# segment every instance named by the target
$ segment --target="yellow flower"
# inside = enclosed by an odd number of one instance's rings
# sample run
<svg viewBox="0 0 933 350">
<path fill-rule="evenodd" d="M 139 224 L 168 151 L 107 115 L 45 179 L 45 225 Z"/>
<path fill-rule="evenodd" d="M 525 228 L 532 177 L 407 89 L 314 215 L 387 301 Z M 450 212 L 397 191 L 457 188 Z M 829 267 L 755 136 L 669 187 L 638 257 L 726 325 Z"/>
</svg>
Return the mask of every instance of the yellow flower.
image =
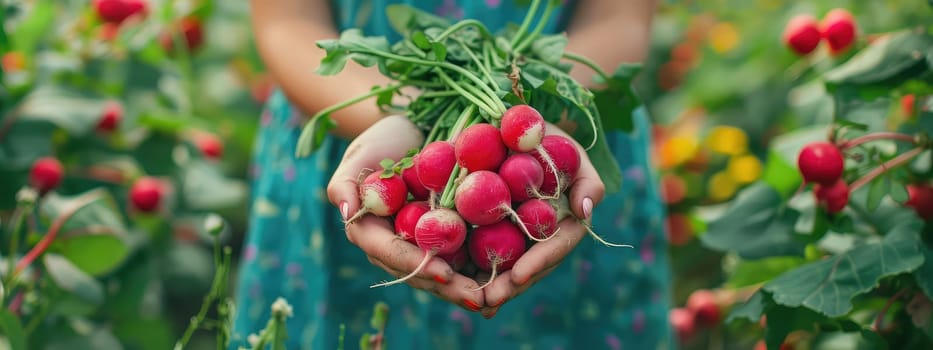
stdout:
<svg viewBox="0 0 933 350">
<path fill-rule="evenodd" d="M 728 22 L 720 22 L 713 26 L 708 33 L 708 37 L 711 48 L 717 53 L 722 54 L 733 50 L 738 44 L 740 39 L 739 34 L 734 25 Z"/>
<path fill-rule="evenodd" d="M 706 139 L 706 146 L 712 151 L 728 155 L 734 156 L 743 154 L 747 152 L 748 144 L 748 137 L 742 129 L 730 126 L 717 126 L 711 130 Z"/>
<path fill-rule="evenodd" d="M 733 180 L 740 184 L 745 184 L 750 183 L 756 180 L 761 176 L 762 170 L 762 165 L 759 159 L 752 155 L 744 155 L 730 158 L 726 171 Z"/>
<path fill-rule="evenodd" d="M 679 166 L 691 158 L 696 153 L 698 146 L 698 142 L 695 137 L 687 136 L 673 136 L 661 145 L 660 154 L 660 160 L 662 168 L 669 168 Z"/>
<path fill-rule="evenodd" d="M 709 179 L 708 186 L 708 193 L 710 198 L 715 201 L 725 200 L 731 198 L 737 190 L 737 185 L 731 177 L 726 172 L 718 172 Z"/>
</svg>

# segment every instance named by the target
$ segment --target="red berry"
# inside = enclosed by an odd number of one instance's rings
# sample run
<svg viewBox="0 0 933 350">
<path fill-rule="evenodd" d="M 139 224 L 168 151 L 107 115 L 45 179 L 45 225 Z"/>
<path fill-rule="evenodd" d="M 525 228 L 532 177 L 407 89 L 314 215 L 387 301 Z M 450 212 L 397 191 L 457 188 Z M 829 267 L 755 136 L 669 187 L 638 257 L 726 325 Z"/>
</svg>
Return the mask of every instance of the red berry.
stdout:
<svg viewBox="0 0 933 350">
<path fill-rule="evenodd" d="M 123 116 L 123 110 L 122 106 L 119 102 L 113 101 L 106 104 L 104 108 L 103 113 L 97 125 L 97 130 L 101 132 L 111 132 L 116 130 Z"/>
<path fill-rule="evenodd" d="M 854 42 L 856 35 L 856 28 L 855 21 L 851 13 L 846 10 L 841 8 L 837 8 L 832 10 L 825 15 L 820 25 L 821 36 L 826 40 L 830 48 L 831 54 L 839 54 L 849 49 Z"/>
<path fill-rule="evenodd" d="M 674 246 L 682 246 L 690 242 L 693 235 L 692 227 L 688 217 L 686 215 L 679 213 L 671 213 L 667 216 L 666 223 L 666 230 L 669 243 Z"/>
<path fill-rule="evenodd" d="M 914 113 L 915 95 L 909 94 L 902 97 L 900 101 L 902 109 L 905 115 L 909 117 L 913 117 Z"/>
<path fill-rule="evenodd" d="M 186 47 L 189 52 L 193 52 L 200 48 L 203 43 L 203 29 L 201 20 L 195 17 L 185 17 L 176 24 L 177 29 L 181 30 L 181 37 L 184 41 Z M 164 50 L 170 53 L 174 51 L 175 47 L 174 40 L 175 33 L 170 30 L 163 33 L 160 38 L 160 42 Z"/>
<path fill-rule="evenodd" d="M 927 184 L 912 184 L 907 186 L 907 190 L 909 194 L 909 198 L 905 205 L 914 209 L 914 210 L 919 216 L 925 220 L 930 220 L 933 216 L 933 188 Z"/>
<path fill-rule="evenodd" d="M 142 177 L 135 182 L 131 187 L 129 191 L 129 199 L 133 207 L 142 212 L 153 212 L 160 206 L 164 193 L 164 187 L 161 181 L 150 177 Z"/>
<path fill-rule="evenodd" d="M 844 159 L 842 154 L 836 146 L 827 142 L 814 142 L 805 146 L 801 151 L 798 157 L 798 166 L 805 181 L 809 183 L 814 182 L 819 184 L 830 185 L 834 183 L 841 178 L 844 168 Z"/>
<path fill-rule="evenodd" d="M 197 136 L 196 143 L 198 148 L 206 158 L 213 159 L 218 159 L 223 156 L 223 151 L 224 147 L 222 141 L 216 136 L 212 134 L 207 133 Z"/>
<path fill-rule="evenodd" d="M 36 160 L 33 164 L 29 174 L 29 184 L 41 193 L 45 193 L 54 189 L 61 183 L 64 173 L 64 169 L 60 161 L 52 157 L 44 157 Z"/>
<path fill-rule="evenodd" d="M 671 325 L 681 343 L 685 343 L 689 341 L 693 338 L 695 331 L 695 318 L 693 313 L 684 308 L 675 308 L 669 311 L 669 320 Z"/>
<path fill-rule="evenodd" d="M 793 17 L 787 24 L 783 33 L 782 37 L 784 44 L 798 55 L 807 55 L 816 49 L 821 39 L 821 34 L 816 19 L 812 16 L 808 14 L 800 14 Z"/>
<path fill-rule="evenodd" d="M 716 301 L 716 297 L 714 293 L 708 290 L 697 290 L 690 295 L 687 301 L 686 308 L 694 314 L 695 318 L 695 323 L 700 326 L 707 327 L 711 327 L 717 324 L 720 320 L 721 313 L 718 305 Z"/>
<path fill-rule="evenodd" d="M 849 198 L 849 190 L 848 186 L 844 180 L 838 179 L 835 183 L 829 186 L 819 184 L 815 186 L 814 192 L 819 204 L 825 208 L 828 213 L 833 214 L 842 211 L 847 205 Z"/>
<path fill-rule="evenodd" d="M 683 178 L 673 174 L 666 174 L 661 179 L 661 191 L 663 201 L 667 204 L 676 204 L 682 201 L 686 197 L 687 191 L 687 185 Z"/>
</svg>

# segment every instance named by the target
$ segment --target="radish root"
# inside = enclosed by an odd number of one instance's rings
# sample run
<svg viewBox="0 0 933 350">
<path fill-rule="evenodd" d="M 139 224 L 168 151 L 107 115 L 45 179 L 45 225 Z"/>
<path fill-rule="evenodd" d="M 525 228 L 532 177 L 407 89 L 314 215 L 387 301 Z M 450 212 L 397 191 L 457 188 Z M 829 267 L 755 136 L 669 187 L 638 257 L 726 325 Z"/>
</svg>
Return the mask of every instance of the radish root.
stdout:
<svg viewBox="0 0 933 350">
<path fill-rule="evenodd" d="M 408 275 L 393 281 L 388 281 L 377 284 L 370 286 L 370 288 L 375 288 L 388 286 L 402 283 L 418 275 L 426 266 L 430 261 L 436 254 L 435 252 L 431 251 L 430 252 L 426 252 L 425 256 L 418 266 L 415 269 L 415 270 Z"/>
<path fill-rule="evenodd" d="M 503 205 L 501 208 L 507 212 L 512 217 L 516 224 L 524 234 L 532 240 L 539 242 L 544 242 L 550 239 L 552 236 L 542 239 L 536 237 L 529 231 L 524 223 L 515 211 L 508 205 Z"/>
<path fill-rule="evenodd" d="M 584 226 L 588 233 L 595 239 L 599 242 L 607 246 L 614 247 L 634 248 L 634 246 L 625 244 L 619 244 L 611 243 L 606 241 L 593 231 L 591 225 L 587 223 L 582 220 L 580 220 L 581 225 Z"/>
<path fill-rule="evenodd" d="M 539 152 L 538 153 L 545 162 L 550 170 L 554 175 L 557 182 L 554 194 L 546 196 L 538 197 L 544 199 L 557 199 L 562 191 L 561 192 L 562 184 L 562 179 L 561 173 L 557 168 L 553 160 L 547 152 L 543 145 L 539 144 L 535 149 Z"/>
<path fill-rule="evenodd" d="M 489 279 L 482 285 L 476 288 L 472 289 L 472 291 L 478 291 L 483 289 L 488 286 L 494 281 L 497 276 L 497 266 L 505 259 L 500 259 L 495 253 L 495 252 L 488 248 L 487 253 L 490 257 L 492 270 Z"/>
</svg>

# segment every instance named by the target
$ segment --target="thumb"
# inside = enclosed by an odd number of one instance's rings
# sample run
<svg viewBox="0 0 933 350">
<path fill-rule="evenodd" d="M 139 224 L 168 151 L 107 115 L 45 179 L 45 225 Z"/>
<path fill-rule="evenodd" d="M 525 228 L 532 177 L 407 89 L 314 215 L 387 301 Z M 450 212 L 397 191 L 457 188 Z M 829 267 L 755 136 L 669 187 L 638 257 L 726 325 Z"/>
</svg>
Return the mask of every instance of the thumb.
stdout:
<svg viewBox="0 0 933 350">
<path fill-rule="evenodd" d="M 560 135 L 565 137 L 572 142 L 580 156 L 580 166 L 570 188 L 570 192 L 569 197 L 571 210 L 577 218 L 588 219 L 592 216 L 593 208 L 602 201 L 605 194 L 605 186 L 598 173 L 589 158 L 585 149 L 571 136 L 559 128 L 553 125 L 548 125 L 547 133 Z"/>
<path fill-rule="evenodd" d="M 387 158 L 395 160 L 403 158 L 410 149 L 420 147 L 423 142 L 423 136 L 420 130 L 404 116 L 389 116 L 379 120 L 354 139 L 350 144 L 328 185 L 327 192 L 329 201 L 339 209 L 344 221 L 360 209 L 360 202 L 358 188 L 359 180 L 364 172 L 378 170 L 380 161 Z"/>
</svg>

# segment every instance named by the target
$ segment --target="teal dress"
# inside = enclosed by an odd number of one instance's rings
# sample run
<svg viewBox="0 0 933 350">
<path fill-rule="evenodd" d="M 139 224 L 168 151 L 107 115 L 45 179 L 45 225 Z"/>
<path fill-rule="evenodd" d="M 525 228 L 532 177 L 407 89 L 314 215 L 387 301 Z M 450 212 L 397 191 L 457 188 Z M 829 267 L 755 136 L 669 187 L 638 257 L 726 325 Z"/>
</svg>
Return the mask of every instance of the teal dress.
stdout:
<svg viewBox="0 0 933 350">
<path fill-rule="evenodd" d="M 232 349 L 245 344 L 248 335 L 265 327 L 273 300 L 284 296 L 293 307 L 295 315 L 288 320 L 288 349 L 336 349 L 341 324 L 346 325 L 347 350 L 355 348 L 361 334 L 370 331 L 368 321 L 374 304 L 384 300 L 391 308 L 386 337 L 388 349 L 671 349 L 675 345 L 667 322 L 671 282 L 664 229 L 664 212 L 649 159 L 650 123 L 643 110 L 637 112 L 637 130 L 632 134 L 610 133 L 607 138 L 624 174 L 624 189 L 608 196 L 594 211 L 594 228 L 610 241 L 632 243 L 636 249 L 604 247 L 587 236 L 557 269 L 523 294 L 505 304 L 493 319 L 487 320 L 404 284 L 371 290 L 368 286 L 391 276 L 368 262 L 363 252 L 346 240 L 338 211 L 327 201 L 325 188 L 348 143 L 331 137 L 310 158 L 293 158 L 300 125 L 306 117 L 292 107 L 280 91 L 271 97 L 262 114 L 252 170 L 252 199 L 249 230 L 243 251 L 236 293 L 237 304 Z M 403 1 L 439 15 L 455 19 L 470 17 L 482 19 L 492 30 L 521 21 L 528 7 L 511 0 L 457 1 L 451 0 Z M 334 16 L 341 28 L 360 27 L 372 35 L 388 34 L 392 31 L 381 9 L 392 1 L 335 1 Z M 560 31 L 573 4 L 565 2 L 548 32 Z"/>
</svg>

